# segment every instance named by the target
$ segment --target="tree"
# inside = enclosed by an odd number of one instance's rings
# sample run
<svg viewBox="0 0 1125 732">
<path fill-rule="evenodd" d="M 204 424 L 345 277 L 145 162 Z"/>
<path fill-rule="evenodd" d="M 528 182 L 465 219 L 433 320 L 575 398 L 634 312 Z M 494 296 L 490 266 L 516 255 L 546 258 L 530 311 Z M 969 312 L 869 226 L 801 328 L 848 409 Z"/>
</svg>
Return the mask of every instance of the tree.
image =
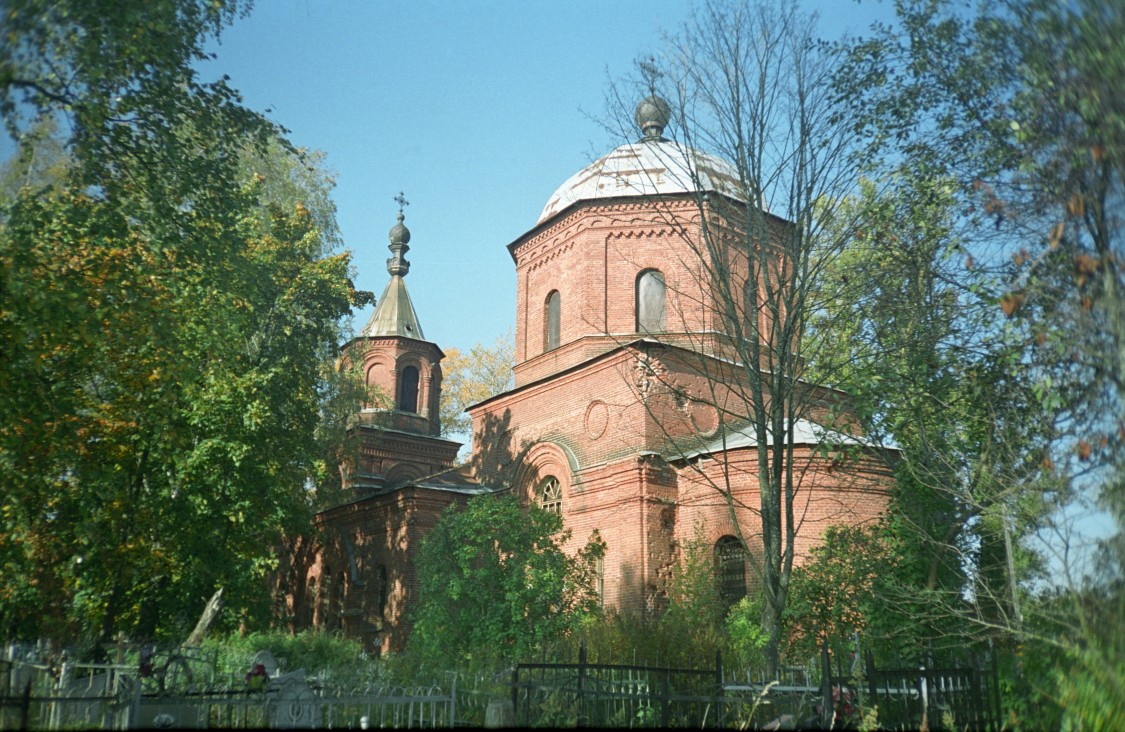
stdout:
<svg viewBox="0 0 1125 732">
<path fill-rule="evenodd" d="M 946 607 L 1004 641 L 1054 647 L 1062 678 L 1083 683 L 1059 695 L 1074 702 L 1072 724 L 1094 707 L 1125 709 L 1125 691 L 1120 684 L 1120 646 L 1098 630 L 1108 624 L 1120 627 L 1121 597 L 1112 584 L 1084 581 L 1067 513 L 1057 508 L 1098 495 L 1109 508 L 1118 500 L 1125 433 L 1121 433 L 1123 332 L 1121 208 L 1125 151 L 1125 119 L 1117 90 L 1125 64 L 1125 16 L 1118 4 L 1089 1 L 1062 4 L 1041 1 L 1001 3 L 967 14 L 945 2 L 898 2 L 898 27 L 877 28 L 872 38 L 853 44 L 842 93 L 851 100 L 856 129 L 880 143 L 881 156 L 949 181 L 966 265 L 979 273 L 975 294 L 989 301 L 993 318 L 985 331 L 1004 346 L 987 355 L 993 384 L 1020 385 L 1017 403 L 1032 406 L 1038 416 L 1019 425 L 1006 403 L 1011 392 L 990 387 L 975 395 L 976 442 L 968 486 L 996 510 L 981 513 L 976 529 L 982 539 L 976 556 L 964 554 L 975 570 L 973 596 L 990 600 L 968 608 Z M 1061 589 L 1032 592 L 1034 576 L 1018 559 L 1032 548 L 1019 541 L 1029 526 L 1052 536 L 1038 553 L 1056 552 Z M 1025 429 L 1029 421 L 1048 425 L 1039 433 Z M 1104 724 L 1109 717 L 1087 716 L 1087 724 Z M 989 459 L 1002 455 L 998 472 Z M 1119 514 L 1110 513 L 1119 532 Z"/>
<path fill-rule="evenodd" d="M 900 583 L 882 588 L 884 601 L 922 612 L 924 607 L 945 608 L 958 605 L 968 582 L 977 581 L 981 611 L 1014 616 L 1020 604 L 1010 583 L 996 580 L 1010 562 L 1031 568 L 1034 559 L 1020 549 L 1020 540 L 1039 528 L 1058 484 L 1040 468 L 1056 429 L 1035 395 L 1031 370 L 1010 370 L 1011 359 L 1019 359 L 1021 344 L 995 325 L 996 311 L 991 276 L 965 267 L 965 246 L 955 232 L 955 182 L 904 166 L 895 171 L 879 171 L 890 179 L 881 193 L 868 183 L 846 204 L 865 222 L 819 284 L 824 307 L 810 325 L 831 343 L 810 369 L 835 374 L 835 384 L 852 396 L 866 436 L 898 446 L 895 495 L 886 521 L 901 535 L 913 537 L 898 554 L 910 557 L 895 569 Z M 950 623 L 934 616 L 930 630 L 915 639 L 930 644 L 959 644 L 966 639 L 949 632 Z M 929 597 L 929 603 L 918 605 L 919 596 Z M 926 625 L 916 617 L 915 630 Z"/>
<path fill-rule="evenodd" d="M 562 548 L 570 533 L 561 529 L 561 516 L 534 507 L 522 508 L 514 496 L 485 495 L 471 499 L 466 507 L 449 507 L 423 542 L 418 564 L 420 588 L 410 645 L 425 658 L 442 663 L 474 657 L 511 661 L 527 656 L 576 628 L 582 619 L 597 609 L 596 564 L 606 548 L 596 532 L 575 556 L 569 556 Z"/>
<path fill-rule="evenodd" d="M 669 100 L 670 135 L 685 148 L 717 156 L 734 166 L 717 193 L 707 171 L 707 159 L 693 152 L 690 170 L 700 228 L 683 227 L 670 210 L 667 217 L 691 252 L 682 264 L 692 280 L 686 288 L 669 285 L 668 300 L 688 307 L 707 302 L 719 313 L 713 329 L 722 334 L 699 333 L 687 343 L 707 393 L 702 396 L 678 392 L 676 383 L 661 384 L 675 400 L 702 399 L 719 408 L 721 425 L 715 441 L 730 439 L 740 428 L 755 438 L 757 502 L 745 507 L 734 490 L 742 478 L 728 460 L 715 473 L 698 461 L 684 461 L 728 506 L 735 526 L 744 526 L 736 515 L 745 510 L 760 518 L 761 535 L 740 535 L 763 591 L 762 626 L 767 635 L 768 674 L 777 671 L 790 579 L 811 485 L 795 452 L 795 433 L 801 420 L 823 418 L 823 405 L 839 399 L 803 379 L 803 364 L 815 357 L 818 344 L 806 337 L 811 314 L 817 310 L 815 284 L 827 265 L 837 256 L 852 227 L 842 217 L 841 203 L 857 182 L 849 159 L 857 140 L 844 120 L 830 84 L 835 55 L 814 40 L 812 19 L 799 12 L 794 3 L 707 4 L 658 57 L 641 65 L 640 88 Z M 686 456 L 699 448 L 698 438 L 677 438 L 675 427 L 664 424 L 673 451 Z M 665 415 L 653 406 L 653 415 L 659 423 Z"/>
<path fill-rule="evenodd" d="M 357 298 L 348 278 L 348 256 L 333 252 L 331 210 L 313 209 L 331 184 L 316 168 L 285 193 L 255 161 L 271 160 L 292 171 L 307 165 L 267 119 L 244 108 L 225 82 L 200 84 L 191 68 L 207 36 L 237 15 L 239 5 L 186 1 L 157 3 L 18 2 L 6 8 L 0 57 L 0 105 L 25 161 L 41 150 L 31 132 L 49 120 L 61 120 L 67 159 L 62 173 L 29 177 L 5 197 L 0 215 L 1 328 L 4 351 L 0 366 L 0 460 L 7 482 L 0 513 L 0 619 L 6 635 L 27 638 L 42 634 L 102 641 L 119 629 L 144 637 L 183 637 L 214 590 L 223 586 L 226 603 L 251 620 L 269 611 L 261 583 L 280 536 L 306 524 L 309 501 L 306 485 L 320 457 L 315 437 L 324 389 L 325 364 L 335 358 L 339 321 Z"/>
<path fill-rule="evenodd" d="M 512 388 L 514 381 L 512 369 L 514 361 L 514 339 L 511 332 L 497 338 L 491 347 L 478 343 L 465 355 L 455 348 L 448 349 L 443 364 L 443 377 L 440 417 L 443 435 L 462 435 L 471 440 L 471 418 L 464 412 L 468 407 Z"/>
</svg>

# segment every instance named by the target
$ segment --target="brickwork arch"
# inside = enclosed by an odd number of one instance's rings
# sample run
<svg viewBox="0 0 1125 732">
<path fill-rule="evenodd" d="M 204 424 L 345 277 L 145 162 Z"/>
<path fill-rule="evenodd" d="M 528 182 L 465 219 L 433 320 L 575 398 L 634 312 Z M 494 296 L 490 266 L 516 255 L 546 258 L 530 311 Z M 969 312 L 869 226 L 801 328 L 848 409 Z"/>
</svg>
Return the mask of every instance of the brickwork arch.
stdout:
<svg viewBox="0 0 1125 732">
<path fill-rule="evenodd" d="M 433 371 L 431 362 L 415 353 L 409 352 L 400 355 L 395 362 L 395 379 L 393 387 L 394 409 L 432 418 L 433 390 L 441 386 L 436 386 L 433 379 Z M 404 409 L 404 387 L 409 388 L 413 387 L 414 409 Z M 414 369 L 416 374 L 416 382 L 408 383 L 411 379 L 408 369 Z M 437 384 L 440 385 L 440 371 Z"/>
<path fill-rule="evenodd" d="M 392 373 L 393 363 L 391 359 L 381 354 L 375 353 L 367 357 L 364 364 L 365 376 L 365 386 L 370 387 L 378 387 L 388 394 L 393 394 L 394 377 Z M 366 408 L 375 408 L 375 404 L 366 404 Z"/>
<path fill-rule="evenodd" d="M 390 485 L 404 483 L 424 477 L 425 473 L 419 466 L 413 463 L 398 463 L 388 466 L 384 465 L 384 471 L 386 482 Z"/>
<path fill-rule="evenodd" d="M 524 505 L 529 505 L 539 500 L 538 492 L 550 476 L 557 479 L 562 498 L 562 512 L 565 516 L 568 499 L 576 487 L 575 474 L 577 470 L 577 462 L 571 452 L 563 446 L 553 442 L 544 441 L 535 444 L 525 453 L 515 474 L 513 486 L 517 496 Z"/>
</svg>

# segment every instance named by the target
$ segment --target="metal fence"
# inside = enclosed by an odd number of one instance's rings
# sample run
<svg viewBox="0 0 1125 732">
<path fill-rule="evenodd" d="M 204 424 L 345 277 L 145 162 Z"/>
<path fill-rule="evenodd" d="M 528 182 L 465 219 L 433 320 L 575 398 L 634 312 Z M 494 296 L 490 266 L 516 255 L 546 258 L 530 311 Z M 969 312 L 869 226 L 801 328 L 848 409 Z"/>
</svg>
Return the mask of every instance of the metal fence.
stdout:
<svg viewBox="0 0 1125 732">
<path fill-rule="evenodd" d="M 0 729 L 60 730 L 64 729 L 231 728 L 344 728 L 377 727 L 426 728 L 453 727 L 457 722 L 457 690 L 455 677 L 447 691 L 437 686 L 411 687 L 365 685 L 358 688 L 329 688 L 306 682 L 301 672 L 274 677 L 260 690 L 248 689 L 245 680 L 217 679 L 194 683 L 190 689 L 163 689 L 155 692 L 133 665 L 63 663 L 58 666 L 34 658 L 0 660 Z"/>
<path fill-rule="evenodd" d="M 1001 730 L 999 682 L 994 658 L 983 661 L 979 658 L 957 665 L 937 666 L 931 661 L 908 668 L 878 668 L 870 654 L 847 675 L 840 668 L 834 673 L 827 648 L 822 651 L 819 683 L 792 672 L 780 681 L 741 682 L 726 675 L 720 655 L 712 668 L 694 669 L 588 663 L 584 647 L 580 648 L 578 663 L 529 663 L 517 665 L 512 672 L 511 699 L 517 724 L 529 726 L 692 727 L 853 728 L 865 720 L 883 729 L 962 729 Z"/>
<path fill-rule="evenodd" d="M 520 663 L 512 670 L 511 697 L 517 724 L 528 726 L 591 726 L 614 727 L 657 726 L 714 726 L 723 724 L 725 709 L 719 702 L 723 692 L 721 658 L 713 669 L 664 668 L 639 665 L 619 665 L 588 663 L 584 644 L 580 649 L 578 663 Z"/>
<path fill-rule="evenodd" d="M 998 672 L 994 655 L 984 659 L 978 657 L 957 665 L 939 665 L 929 659 L 915 667 L 897 668 L 877 668 L 869 652 L 866 657 L 864 684 L 856 684 L 858 693 L 866 695 L 865 706 L 878 708 L 880 726 L 887 728 L 965 729 L 998 731 L 1003 727 Z"/>
<path fill-rule="evenodd" d="M 937 664 L 931 658 L 921 663 L 878 668 L 871 655 L 848 664 L 822 650 L 820 661 L 805 669 L 789 669 L 778 682 L 755 681 L 726 669 L 717 654 L 713 666 L 697 669 L 589 662 L 584 644 L 575 663 L 524 663 L 511 669 L 510 678 L 466 678 L 462 688 L 452 673 L 448 685 L 410 688 L 372 685 L 348 688 L 305 680 L 301 672 L 273 676 L 262 689 L 249 689 L 245 678 L 196 671 L 190 688 L 177 688 L 167 680 L 155 690 L 150 678 L 142 679 L 135 664 L 91 664 L 47 662 L 33 654 L 0 660 L 0 729 L 275 728 L 357 728 L 363 726 L 437 728 L 484 721 L 486 709 L 507 686 L 515 724 L 530 726 L 683 727 L 842 727 L 859 725 L 862 716 L 881 729 L 1001 730 L 1001 702 L 995 656 L 979 657 L 966 662 Z"/>
<path fill-rule="evenodd" d="M 142 697 L 137 702 L 131 728 L 152 728 L 156 727 L 245 729 L 264 728 L 278 729 L 315 728 L 355 729 L 364 727 L 427 728 L 453 727 L 456 722 L 455 689 L 447 692 L 439 688 L 374 687 L 351 690 L 313 690 L 295 693 L 252 692 L 237 690 L 199 692 L 187 695 Z"/>
</svg>

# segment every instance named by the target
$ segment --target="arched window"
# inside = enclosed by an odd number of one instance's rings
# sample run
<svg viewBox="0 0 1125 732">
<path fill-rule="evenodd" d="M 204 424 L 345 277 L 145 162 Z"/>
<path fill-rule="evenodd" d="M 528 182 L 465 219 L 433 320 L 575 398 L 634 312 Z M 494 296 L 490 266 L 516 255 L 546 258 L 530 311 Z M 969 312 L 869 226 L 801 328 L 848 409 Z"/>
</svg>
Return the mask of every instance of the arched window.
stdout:
<svg viewBox="0 0 1125 732">
<path fill-rule="evenodd" d="M 321 577 L 321 581 L 317 598 L 317 621 L 320 627 L 328 629 L 333 628 L 333 598 L 335 590 L 333 571 L 330 566 L 325 566 Z"/>
<path fill-rule="evenodd" d="M 665 301 L 666 297 L 664 276 L 659 270 L 644 270 L 638 276 L 636 282 L 636 331 L 647 333 L 659 333 L 666 331 Z"/>
<path fill-rule="evenodd" d="M 309 579 L 306 592 L 307 606 L 311 623 L 315 626 L 323 625 L 322 602 L 322 597 L 317 577 L 313 577 Z"/>
<path fill-rule="evenodd" d="M 334 629 L 342 629 L 346 606 L 346 572 L 340 572 L 336 578 L 333 588 L 332 611 L 332 623 L 330 627 Z"/>
<path fill-rule="evenodd" d="M 387 614 L 389 594 L 389 585 L 387 571 L 385 565 L 380 565 L 378 569 L 378 613 L 380 618 L 385 618 Z"/>
<path fill-rule="evenodd" d="M 540 508 L 551 513 L 561 514 L 562 500 L 562 492 L 560 483 L 558 479 L 552 476 L 549 476 L 542 480 L 539 485 L 537 498 Z"/>
<path fill-rule="evenodd" d="M 728 604 L 733 604 L 744 597 L 746 593 L 745 561 L 746 553 L 741 541 L 736 537 L 727 535 L 720 538 L 716 543 L 714 549 L 716 577 L 721 599 Z"/>
<path fill-rule="evenodd" d="M 415 413 L 418 411 L 419 372 L 416 366 L 406 366 L 400 374 L 398 408 L 401 411 Z"/>
<path fill-rule="evenodd" d="M 559 291 L 555 290 L 548 295 L 545 305 L 545 315 L 544 350 L 549 351 L 559 347 L 560 340 L 561 297 Z"/>
</svg>

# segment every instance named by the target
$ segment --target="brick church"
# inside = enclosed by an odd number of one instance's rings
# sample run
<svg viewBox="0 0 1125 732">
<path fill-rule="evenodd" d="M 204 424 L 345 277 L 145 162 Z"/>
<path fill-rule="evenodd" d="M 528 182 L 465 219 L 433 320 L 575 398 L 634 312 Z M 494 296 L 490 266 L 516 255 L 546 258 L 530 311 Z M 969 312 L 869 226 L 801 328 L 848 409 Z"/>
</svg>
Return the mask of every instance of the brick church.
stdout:
<svg viewBox="0 0 1125 732">
<path fill-rule="evenodd" d="M 515 387 L 471 407 L 474 451 L 468 466 L 455 465 L 459 444 L 441 437 L 438 415 L 443 352 L 426 338 L 405 284 L 410 236 L 401 211 L 390 235 L 389 281 L 362 333 L 343 347 L 343 360 L 360 366 L 368 384 L 380 387 L 394 402 L 361 411 L 353 428 L 360 444 L 358 459 L 344 478 L 349 501 L 317 515 L 320 541 L 304 543 L 283 574 L 288 615 L 295 626 L 337 629 L 382 652 L 401 649 L 410 630 L 408 611 L 419 590 L 414 563 L 422 539 L 446 507 L 483 493 L 507 491 L 561 515 L 576 550 L 596 528 L 608 546 L 598 579 L 604 606 L 636 613 L 660 611 L 670 571 L 685 543 L 702 540 L 712 547 L 723 594 L 734 599 L 755 581 L 743 547 L 760 546 L 757 440 L 732 404 L 746 393 L 715 288 L 701 281 L 694 242 L 723 210 L 751 205 L 739 191 L 737 171 L 728 163 L 663 138 L 669 108 L 652 96 L 636 108 L 640 140 L 619 147 L 566 180 L 549 199 L 532 228 L 508 245 L 517 273 Z M 806 385 L 812 411 L 790 427 L 799 475 L 797 556 L 807 552 L 829 524 L 873 521 L 885 507 L 889 474 L 879 450 L 824 427 L 829 413 L 848 412 L 843 394 Z M 859 457 L 841 465 L 818 448 L 826 437 L 852 445 Z M 748 265 L 733 259 L 732 282 L 748 283 Z"/>
</svg>

